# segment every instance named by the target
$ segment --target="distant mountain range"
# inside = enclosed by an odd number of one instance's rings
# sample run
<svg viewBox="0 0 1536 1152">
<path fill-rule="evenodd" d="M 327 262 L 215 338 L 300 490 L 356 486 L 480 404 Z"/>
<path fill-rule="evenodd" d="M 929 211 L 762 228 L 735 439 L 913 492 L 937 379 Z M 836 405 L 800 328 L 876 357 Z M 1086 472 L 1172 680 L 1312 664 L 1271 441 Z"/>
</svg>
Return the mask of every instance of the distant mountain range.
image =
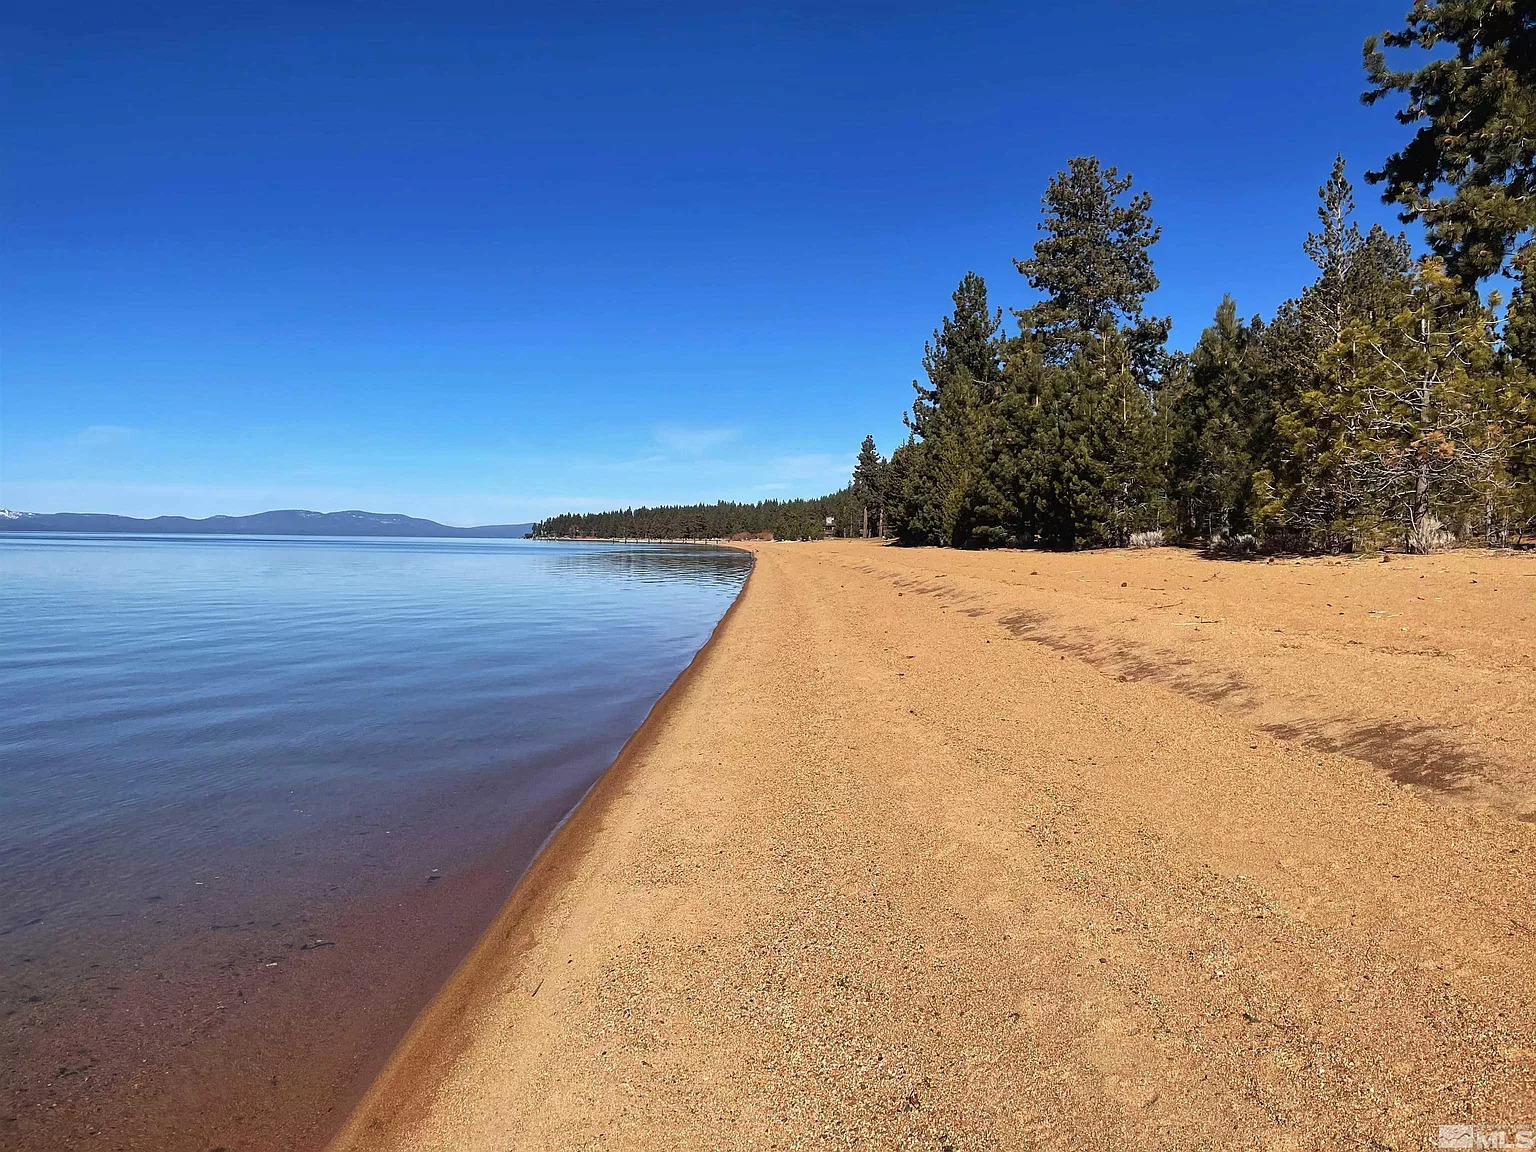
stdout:
<svg viewBox="0 0 1536 1152">
<path fill-rule="evenodd" d="M 352 510 L 326 513 L 303 510 L 275 510 L 247 516 L 215 516 L 203 519 L 168 516 L 145 519 L 105 514 L 65 513 L 46 514 L 0 510 L 0 531 L 156 534 L 208 534 L 468 538 L 520 538 L 530 533 L 532 523 L 495 525 L 461 528 L 413 517 Z"/>
</svg>

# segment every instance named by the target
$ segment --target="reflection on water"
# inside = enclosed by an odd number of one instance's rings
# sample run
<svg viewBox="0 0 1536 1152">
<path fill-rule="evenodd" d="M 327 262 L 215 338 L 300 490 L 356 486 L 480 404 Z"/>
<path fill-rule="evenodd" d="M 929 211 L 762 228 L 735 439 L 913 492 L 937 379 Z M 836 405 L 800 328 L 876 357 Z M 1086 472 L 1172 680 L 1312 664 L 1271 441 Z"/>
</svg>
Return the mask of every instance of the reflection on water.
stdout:
<svg viewBox="0 0 1536 1152">
<path fill-rule="evenodd" d="M 664 582 L 680 578 L 737 588 L 751 565 L 750 556 L 738 550 L 706 546 L 626 545 L 591 544 L 583 542 L 556 545 L 562 549 L 554 561 L 555 568 L 562 573 L 598 573 L 649 582 Z"/>
<path fill-rule="evenodd" d="M 198 1149 L 236 1140 L 203 1140 L 221 1106 L 239 1120 L 240 1148 L 284 1147 L 295 1135 L 258 1136 L 283 1111 L 322 1110 L 321 1072 L 391 1043 L 430 983 L 485 923 L 537 845 L 586 789 L 709 634 L 744 580 L 750 558 L 728 549 L 487 540 L 48 536 L 0 534 L 0 876 L 0 999 L 9 1013 L 0 1037 L 0 1116 L 15 1115 L 16 1147 L 54 1148 L 105 1120 L 114 1147 L 178 1148 L 177 1112 L 196 1112 Z M 373 1020 L 310 1026 L 320 1000 L 369 990 L 390 1009 Z M 217 1108 L 186 1087 L 225 1059 L 246 1072 L 217 1079 Z M 252 1018 L 237 1015 L 277 973 L 290 983 L 262 1003 L 258 1044 Z M 329 942 L 324 961 L 284 967 L 317 937 Z M 181 1083 L 180 1094 L 156 1095 L 149 1083 Z M 400 908 L 413 917 L 409 931 L 390 919 Z M 57 1076 L 84 1060 L 90 1075 Z M 259 1065 L 261 1096 L 246 1073 Z M 269 1092 L 268 1078 L 298 1094 Z"/>
</svg>

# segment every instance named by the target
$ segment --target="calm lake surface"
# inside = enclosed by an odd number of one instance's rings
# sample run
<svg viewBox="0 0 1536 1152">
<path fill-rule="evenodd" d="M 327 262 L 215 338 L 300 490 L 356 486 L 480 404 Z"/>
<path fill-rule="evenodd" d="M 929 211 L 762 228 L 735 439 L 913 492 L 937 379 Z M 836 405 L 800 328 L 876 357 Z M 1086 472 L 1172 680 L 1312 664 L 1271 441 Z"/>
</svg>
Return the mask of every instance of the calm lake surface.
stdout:
<svg viewBox="0 0 1536 1152">
<path fill-rule="evenodd" d="M 321 1146 L 407 1026 L 499 908 L 539 845 L 583 794 L 708 636 L 741 587 L 750 560 L 726 550 L 516 541 L 5 535 L 0 541 L 0 1147 L 294 1150 Z"/>
</svg>

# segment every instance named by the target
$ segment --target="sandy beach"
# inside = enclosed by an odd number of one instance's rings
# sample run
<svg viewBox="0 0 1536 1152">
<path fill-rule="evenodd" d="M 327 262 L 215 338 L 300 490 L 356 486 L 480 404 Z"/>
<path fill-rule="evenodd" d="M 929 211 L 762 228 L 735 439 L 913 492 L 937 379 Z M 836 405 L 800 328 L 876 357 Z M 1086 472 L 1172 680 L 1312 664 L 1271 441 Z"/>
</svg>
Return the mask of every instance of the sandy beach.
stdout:
<svg viewBox="0 0 1536 1152">
<path fill-rule="evenodd" d="M 333 1152 L 610 1148 L 1433 1148 L 1437 1124 L 1536 1120 L 1536 557 L 1485 554 L 1232 563 L 1177 550 L 1064 554 L 911 550 L 849 542 L 754 545 L 757 569 L 712 641 L 541 856 L 491 930 L 423 1016 L 333 1146 Z"/>
</svg>

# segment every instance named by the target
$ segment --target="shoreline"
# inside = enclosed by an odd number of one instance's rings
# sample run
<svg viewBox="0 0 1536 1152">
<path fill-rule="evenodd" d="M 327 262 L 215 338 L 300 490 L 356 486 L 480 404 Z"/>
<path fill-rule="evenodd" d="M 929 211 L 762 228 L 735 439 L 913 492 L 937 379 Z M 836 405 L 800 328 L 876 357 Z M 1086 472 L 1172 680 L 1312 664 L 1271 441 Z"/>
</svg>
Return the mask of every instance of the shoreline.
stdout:
<svg viewBox="0 0 1536 1152">
<path fill-rule="evenodd" d="M 79 727 L 55 733 L 46 707 L 48 670 L 18 681 L 19 715 L 36 715 L 32 743 L 96 782 L 45 801 L 30 782 L 49 778 L 24 739 L 7 796 L 21 799 L 6 838 L 11 872 L 0 927 L 5 1027 L 0 1030 L 0 1145 L 20 1149 L 281 1150 L 324 1147 L 374 1081 L 405 1035 L 500 914 L 524 872 L 605 772 L 738 597 L 751 557 L 713 551 L 663 565 L 634 551 L 616 567 L 562 544 L 512 570 L 471 558 L 445 567 L 490 591 L 488 597 L 409 594 L 441 587 L 430 578 L 409 586 L 380 574 L 390 596 L 348 631 L 346 612 L 330 613 L 327 552 L 303 566 L 301 596 L 274 561 L 271 618 L 259 636 L 284 635 L 285 614 L 326 607 L 330 640 L 286 645 L 272 662 L 324 669 L 333 645 L 346 669 L 317 694 L 259 674 L 270 639 L 244 640 L 218 613 L 204 619 L 197 647 L 231 677 L 143 674 L 105 645 L 96 684 L 132 682 L 146 709 L 175 698 L 174 723 L 155 718 L 160 739 L 140 738 L 138 712 L 101 721 L 83 705 Z M 138 552 L 112 549 L 87 549 L 102 574 L 133 562 L 179 583 L 180 553 Z M 228 699 L 260 721 L 230 756 L 207 736 Z M 176 780 L 178 804 L 134 807 L 130 765 Z M 146 592 L 140 640 L 183 631 L 181 617 Z M 355 609 L 377 588 L 350 577 L 358 565 L 348 553 L 339 567 Z M 43 571 L 78 554 L 41 541 L 28 546 Z M 197 539 L 198 553 L 216 573 L 246 565 Z M 41 626 L 16 638 L 22 658 L 54 634 Z M 390 676 L 401 635 L 422 645 Z M 81 830 L 64 841 L 34 832 L 49 821 Z M 494 578 L 527 576 L 509 603 Z M 551 600 L 532 595 L 555 580 L 570 587 Z M 190 580 L 193 599 L 217 582 Z M 266 587 L 250 596 L 265 610 Z"/>
<path fill-rule="evenodd" d="M 750 549 L 742 547 L 743 541 L 735 541 L 728 537 L 710 538 L 663 538 L 563 536 L 528 536 L 529 540 L 536 542 L 584 543 L 631 544 L 660 544 L 722 548 L 750 553 Z"/>
<path fill-rule="evenodd" d="M 573 1147 L 710 1148 L 857 1138 L 877 1146 L 1015 1147 L 1066 1131 L 1083 1147 L 1193 1147 L 1270 1130 L 1275 1148 L 1323 1146 L 1348 1131 L 1362 1141 L 1411 1146 L 1436 1124 L 1536 1114 L 1536 928 L 1527 894 L 1536 883 L 1536 702 L 1529 696 L 1536 564 L 1521 556 L 1455 555 L 1366 563 L 1319 558 L 1266 565 L 1207 559 L 1167 549 L 1125 554 L 959 553 L 838 540 L 797 549 L 759 549 L 748 581 L 706 644 L 523 877 L 511 901 L 424 1013 L 330 1146 L 330 1152 Z"/>
<path fill-rule="evenodd" d="M 477 1003 L 494 992 L 493 968 L 524 954 L 528 948 L 526 922 L 536 919 L 575 870 L 581 858 L 599 847 L 601 819 L 642 755 L 655 745 L 667 717 L 678 705 L 747 596 L 756 570 L 756 558 L 750 549 L 721 545 L 753 556 L 754 562 L 737 594 L 704 643 L 653 706 L 613 760 L 539 846 L 504 905 L 438 991 L 418 1015 L 375 1077 L 359 1094 L 344 1102 L 349 1117 L 323 1147 L 329 1152 L 369 1147 L 381 1128 L 399 1130 L 421 1116 L 448 1069 L 442 1057 L 457 1050 L 453 1034 Z"/>
</svg>

